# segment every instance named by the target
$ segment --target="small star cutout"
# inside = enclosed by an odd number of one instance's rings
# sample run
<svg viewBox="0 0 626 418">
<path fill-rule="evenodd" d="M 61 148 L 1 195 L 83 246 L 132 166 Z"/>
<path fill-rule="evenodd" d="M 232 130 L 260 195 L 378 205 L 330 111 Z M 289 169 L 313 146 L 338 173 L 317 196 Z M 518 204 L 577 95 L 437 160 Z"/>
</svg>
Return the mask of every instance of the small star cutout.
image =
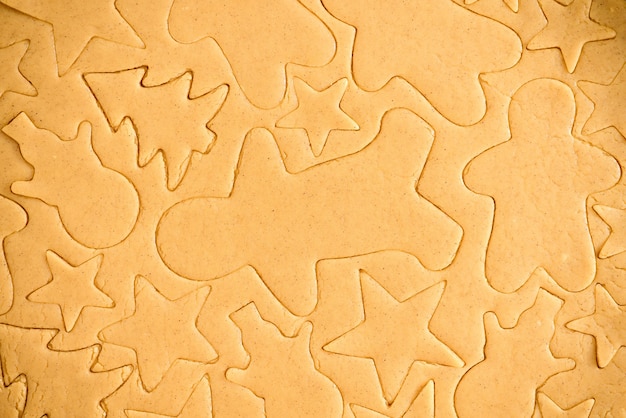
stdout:
<svg viewBox="0 0 626 418">
<path fill-rule="evenodd" d="M 7 5 L 33 17 L 52 24 L 58 67 L 58 71 L 60 76 L 67 72 L 80 55 L 91 39 L 97 37 L 119 43 L 142 48 L 143 44 L 131 27 L 123 18 L 116 8 L 114 0 L 96 1 L 74 0 L 53 1 L 35 0 L 1 0 Z"/>
<path fill-rule="evenodd" d="M 569 329 L 594 336 L 596 341 L 597 351 L 597 361 L 600 368 L 606 367 L 611 361 L 621 346 L 626 346 L 626 306 L 618 305 L 605 288 L 601 285 L 596 285 L 595 292 L 596 306 L 595 311 L 592 315 L 574 320 L 565 325 Z"/>
<path fill-rule="evenodd" d="M 212 417 L 212 411 L 211 392 L 208 377 L 204 376 L 197 385 L 184 406 L 180 413 L 172 418 L 187 418 L 208 417 Z M 126 415 L 130 418 L 154 418 L 165 417 L 165 415 L 149 412 L 130 410 L 126 410 Z"/>
<path fill-rule="evenodd" d="M 36 95 L 36 91 L 29 81 L 23 76 L 18 67 L 28 48 L 29 44 L 28 39 L 5 47 L 0 49 L 0 98 L 5 92 L 12 91 L 21 94 L 32 96 Z"/>
<path fill-rule="evenodd" d="M 626 210 L 599 205 L 595 205 L 593 208 L 598 214 L 610 227 L 611 231 L 608 238 L 602 247 L 599 254 L 599 258 L 607 258 L 626 251 Z"/>
<path fill-rule="evenodd" d="M 610 126 L 614 127 L 626 138 L 626 114 L 624 110 L 626 107 L 626 64 L 624 64 L 621 69 L 609 85 L 599 84 L 587 81 L 581 81 L 577 84 L 581 89 L 594 103 L 594 109 L 589 119 L 585 124 L 584 129 L 585 133 L 593 133 Z"/>
<path fill-rule="evenodd" d="M 595 399 L 589 399 L 578 404 L 568 409 L 563 409 L 545 394 L 540 391 L 537 396 L 537 400 L 542 418 L 588 418 L 595 402 Z"/>
<path fill-rule="evenodd" d="M 380 381 L 384 396 L 389 402 L 395 398 L 415 361 L 421 361 L 436 364 L 461 367 L 464 362 L 429 330 L 429 323 L 442 296 L 445 284 L 441 282 L 401 302 L 397 300 L 373 279 L 364 274 L 361 281 L 365 314 L 365 320 L 356 327 L 332 341 L 323 348 L 327 351 L 352 356 L 373 359 Z M 404 332 L 405 329 L 412 329 L 411 333 Z"/>
<path fill-rule="evenodd" d="M 196 319 L 211 289 L 205 286 L 175 300 L 167 299 L 144 278 L 138 277 L 135 282 L 135 312 L 130 316 L 104 329 L 100 335 L 102 341 L 134 349 L 137 355 L 139 372 L 142 380 L 148 391 L 155 388 L 175 361 L 179 359 L 207 363 L 214 361 L 217 357 L 217 353 L 196 327 Z"/>
<path fill-rule="evenodd" d="M 589 16 L 592 0 L 574 0 L 569 5 L 565 6 L 553 0 L 539 0 L 540 5 L 548 21 L 547 25 L 536 35 L 530 41 L 527 47 L 530 50 L 536 50 L 552 48 L 560 48 L 568 72 L 573 73 L 580 57 L 584 45 L 589 42 L 611 39 L 616 36 L 616 31 L 595 22 Z"/>
<path fill-rule="evenodd" d="M 87 307 L 93 307 L 110 308 L 114 306 L 113 302 L 95 283 L 95 278 L 98 272 L 103 258 L 102 254 L 96 256 L 77 266 L 73 266 L 53 251 L 47 251 L 46 256 L 49 267 L 52 274 L 52 280 L 45 285 L 37 289 L 27 296 L 27 299 L 33 302 L 55 304 L 60 307 L 66 332 L 71 332 L 75 325 L 82 311 Z"/>
<path fill-rule="evenodd" d="M 322 91 L 316 90 L 300 79 L 294 77 L 294 86 L 298 102 L 298 107 L 277 121 L 276 126 L 280 128 L 300 128 L 306 130 L 311 148 L 315 156 L 319 156 L 324 148 L 331 130 L 358 130 L 360 126 L 341 109 L 340 104 L 348 85 L 348 80 L 344 77 Z"/>
</svg>

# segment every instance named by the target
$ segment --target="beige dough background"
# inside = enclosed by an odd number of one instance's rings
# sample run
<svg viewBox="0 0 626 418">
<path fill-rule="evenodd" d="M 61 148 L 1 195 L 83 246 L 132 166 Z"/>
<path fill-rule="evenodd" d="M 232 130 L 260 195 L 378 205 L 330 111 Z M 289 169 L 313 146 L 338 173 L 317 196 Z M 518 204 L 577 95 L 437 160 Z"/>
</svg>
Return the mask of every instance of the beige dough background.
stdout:
<svg viewBox="0 0 626 418">
<path fill-rule="evenodd" d="M 0 0 L 0 417 L 226 417 L 413 418 L 420 417 L 626 417 L 626 184 L 621 173 L 626 160 L 626 2 L 620 0 L 236 0 L 224 2 L 193 0 Z"/>
</svg>

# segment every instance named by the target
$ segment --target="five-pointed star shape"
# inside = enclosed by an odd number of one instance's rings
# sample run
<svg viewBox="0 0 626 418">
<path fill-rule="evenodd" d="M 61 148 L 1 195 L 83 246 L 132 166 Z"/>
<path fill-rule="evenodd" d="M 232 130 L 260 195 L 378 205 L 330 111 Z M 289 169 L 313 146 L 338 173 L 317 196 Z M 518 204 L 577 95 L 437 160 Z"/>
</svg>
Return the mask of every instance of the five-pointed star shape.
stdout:
<svg viewBox="0 0 626 418">
<path fill-rule="evenodd" d="M 576 331 L 594 336 L 596 341 L 597 351 L 597 362 L 599 367 L 603 368 L 607 366 L 616 354 L 620 347 L 626 346 L 626 306 L 618 305 L 605 288 L 601 285 L 596 285 L 595 292 L 596 305 L 594 314 L 574 320 L 566 324 L 567 328 Z"/>
<path fill-rule="evenodd" d="M 599 254 L 599 258 L 607 258 L 613 256 L 626 250 L 626 210 L 600 205 L 595 205 L 593 208 L 604 221 L 610 226 L 611 230 L 610 235 L 602 247 Z"/>
<path fill-rule="evenodd" d="M 541 416 L 545 418 L 588 418 L 595 402 L 595 399 L 588 399 L 568 409 L 563 409 L 545 394 L 540 391 L 537 396 L 537 400 Z"/>
<path fill-rule="evenodd" d="M 53 31 L 59 76 L 63 75 L 74 63 L 92 38 L 97 37 L 112 41 L 137 47 L 144 47 L 143 43 L 131 27 L 123 18 L 115 7 L 114 0 L 87 1 L 83 0 L 57 0 L 53 1 L 37 0 L 0 0 L 4 3 L 13 8 L 38 19 L 48 22 L 53 26 Z"/>
<path fill-rule="evenodd" d="M 5 47 L 0 49 L 0 98 L 7 90 L 26 95 L 34 96 L 36 91 L 29 81 L 23 76 L 18 67 L 28 48 L 29 44 L 29 40 L 24 40 Z"/>
<path fill-rule="evenodd" d="M 32 302 L 56 304 L 60 307 L 66 332 L 72 331 L 82 311 L 87 307 L 95 307 L 110 308 L 114 306 L 113 302 L 95 283 L 95 278 L 98 272 L 103 258 L 102 254 L 96 256 L 77 266 L 73 266 L 53 251 L 47 251 L 46 256 L 49 267 L 52 274 L 52 281 L 30 293 L 27 297 Z"/>
<path fill-rule="evenodd" d="M 441 282 L 401 302 L 397 300 L 375 281 L 363 273 L 361 280 L 365 318 L 359 325 L 327 344 L 324 348 L 327 351 L 346 355 L 373 359 L 378 374 L 385 399 L 392 401 L 398 393 L 414 361 L 422 361 L 442 365 L 462 367 L 463 361 L 448 347 L 429 331 L 429 323 L 442 296 L 445 284 Z"/>
<path fill-rule="evenodd" d="M 208 377 L 204 376 L 197 385 L 179 414 L 174 417 L 179 418 L 187 418 L 208 417 L 212 417 L 212 411 L 211 392 Z M 152 418 L 163 417 L 165 415 L 149 412 L 130 410 L 126 410 L 126 415 L 130 418 Z"/>
<path fill-rule="evenodd" d="M 324 90 L 318 91 L 299 78 L 294 78 L 294 86 L 298 103 L 297 107 L 276 122 L 276 126 L 280 128 L 300 128 L 306 130 L 312 151 L 315 156 L 319 156 L 323 152 L 330 130 L 358 130 L 360 126 L 341 109 L 340 104 L 348 85 L 348 80 L 344 78 L 340 79 Z"/>
<path fill-rule="evenodd" d="M 594 110 L 584 127 L 585 133 L 592 133 L 610 126 L 614 127 L 626 138 L 626 113 L 623 111 L 626 106 L 626 64 L 624 64 L 618 73 L 609 85 L 605 85 L 586 81 L 581 81 L 577 84 L 581 89 L 594 103 Z"/>
<path fill-rule="evenodd" d="M 162 295 L 152 284 L 139 275 L 135 282 L 135 310 L 132 315 L 104 329 L 99 335 L 102 341 L 131 348 L 136 352 L 139 372 L 145 387 L 149 391 L 156 387 L 172 364 L 179 359 L 207 363 L 217 359 L 217 354 L 211 345 L 195 326 L 197 318 L 210 290 L 208 286 L 202 287 L 175 300 L 171 300 Z"/>
<path fill-rule="evenodd" d="M 540 32 L 531 39 L 527 47 L 530 50 L 557 48 L 561 51 L 568 72 L 573 73 L 580 57 L 584 45 L 589 42 L 611 39 L 616 36 L 616 31 L 594 22 L 589 15 L 592 0 L 575 0 L 565 7 L 554 0 L 539 0 L 540 5 L 546 17 L 548 23 Z"/>
</svg>

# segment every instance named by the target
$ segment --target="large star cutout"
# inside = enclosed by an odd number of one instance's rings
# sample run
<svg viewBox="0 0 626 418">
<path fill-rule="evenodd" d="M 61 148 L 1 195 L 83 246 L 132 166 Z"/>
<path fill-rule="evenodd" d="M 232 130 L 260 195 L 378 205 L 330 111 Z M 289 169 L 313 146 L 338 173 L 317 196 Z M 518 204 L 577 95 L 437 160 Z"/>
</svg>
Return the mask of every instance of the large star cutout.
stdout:
<svg viewBox="0 0 626 418">
<path fill-rule="evenodd" d="M 176 360 L 180 359 L 205 363 L 209 363 L 217 358 L 217 353 L 196 327 L 196 320 L 211 288 L 205 286 L 175 300 L 170 300 L 164 296 L 145 279 L 138 277 L 135 282 L 135 297 L 136 303 L 135 312 L 130 316 L 106 328 L 101 332 L 100 337 L 103 341 L 131 348 L 136 352 L 140 376 L 147 390 L 151 391 L 162 380 L 164 375 Z"/>
<path fill-rule="evenodd" d="M 596 305 L 594 314 L 571 321 L 566 325 L 569 329 L 594 336 L 596 341 L 597 351 L 597 362 L 599 367 L 604 368 L 610 363 L 620 347 L 626 346 L 626 306 L 618 305 L 605 288 L 601 285 L 596 285 L 595 292 Z"/>
<path fill-rule="evenodd" d="M 327 344 L 324 348 L 327 351 L 352 356 L 373 359 L 385 398 L 389 401 L 393 400 L 399 391 L 414 362 L 419 361 L 449 366 L 463 367 L 463 361 L 430 331 L 429 323 L 442 296 L 445 285 L 441 282 L 403 301 L 398 301 L 373 279 L 363 274 L 361 281 L 365 319 L 356 327 Z M 412 332 L 405 332 L 408 328 Z"/>
<path fill-rule="evenodd" d="M 94 307 L 111 308 L 115 303 L 95 284 L 95 278 L 99 270 L 103 256 L 99 254 L 77 266 L 73 266 L 53 251 L 47 251 L 46 257 L 53 278 L 45 285 L 37 289 L 27 296 L 28 300 L 35 302 L 55 304 L 61 309 L 65 330 L 69 332 L 73 329 L 82 311 L 87 307 Z"/>
<path fill-rule="evenodd" d="M 97 37 L 127 45 L 143 48 L 143 44 L 131 27 L 123 18 L 115 7 L 114 0 L 89 1 L 79 0 L 47 1 L 43 0 L 2 0 L 2 2 L 13 8 L 38 19 L 48 22 L 53 26 L 53 30 L 59 75 L 63 75 L 77 59 L 92 38 Z"/>
<path fill-rule="evenodd" d="M 626 106 L 626 64 L 624 64 L 621 69 L 609 85 L 605 85 L 586 81 L 581 81 L 577 84 L 585 94 L 593 101 L 595 106 L 592 114 L 584 126 L 585 133 L 592 133 L 610 126 L 614 127 L 626 138 L 626 112 L 623 111 Z"/>
<path fill-rule="evenodd" d="M 29 44 L 29 40 L 24 40 L 5 47 L 0 49 L 0 98 L 6 92 L 11 91 L 26 95 L 34 96 L 36 91 L 30 82 L 23 76 L 18 67 L 28 48 Z"/>
<path fill-rule="evenodd" d="M 213 417 L 212 413 L 211 392 L 208 377 L 204 376 L 197 385 L 187 401 L 180 413 L 175 416 L 175 418 L 186 418 Z M 164 417 L 164 415 L 151 412 L 130 410 L 126 410 L 126 415 L 130 418 L 159 418 Z"/>
<path fill-rule="evenodd" d="M 561 52 L 568 72 L 573 73 L 580 57 L 584 45 L 589 42 L 611 39 L 616 36 L 616 32 L 612 29 L 599 24 L 592 20 L 589 15 L 592 0 L 575 0 L 565 7 L 554 0 L 539 0 L 540 5 L 548 21 L 547 25 L 536 35 L 532 38 L 527 46 L 528 50 L 535 50 L 553 48 L 558 48 Z"/>
<path fill-rule="evenodd" d="M 626 210 L 600 205 L 595 205 L 593 208 L 598 214 L 610 227 L 611 231 L 608 238 L 602 247 L 599 254 L 599 258 L 607 258 L 626 251 Z"/>
<path fill-rule="evenodd" d="M 315 156 L 319 156 L 324 148 L 331 130 L 358 130 L 360 126 L 341 109 L 340 104 L 348 85 L 348 80 L 344 78 L 337 81 L 324 90 L 318 91 L 299 78 L 294 78 L 294 86 L 298 102 L 298 107 L 284 116 L 276 122 L 276 126 L 282 128 L 300 128 L 306 130 L 311 148 Z"/>
<path fill-rule="evenodd" d="M 545 394 L 540 391 L 537 396 L 537 401 L 542 418 L 588 418 L 595 402 L 595 399 L 588 399 L 568 409 L 563 409 Z"/>
</svg>

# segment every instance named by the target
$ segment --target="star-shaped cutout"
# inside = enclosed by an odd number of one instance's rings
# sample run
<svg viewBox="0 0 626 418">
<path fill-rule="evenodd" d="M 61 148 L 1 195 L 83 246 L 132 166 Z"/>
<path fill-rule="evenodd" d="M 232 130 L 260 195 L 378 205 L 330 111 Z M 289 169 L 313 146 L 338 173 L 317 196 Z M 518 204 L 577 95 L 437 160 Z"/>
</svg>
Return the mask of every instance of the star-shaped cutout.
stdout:
<svg viewBox="0 0 626 418">
<path fill-rule="evenodd" d="M 543 418 L 588 418 L 595 402 L 595 399 L 588 399 L 568 409 L 563 409 L 545 394 L 539 391 L 537 398 L 539 409 Z"/>
<path fill-rule="evenodd" d="M 598 215 L 610 226 L 611 231 L 608 238 L 600 250 L 599 257 L 604 259 L 626 251 L 626 210 L 600 205 L 595 205 L 593 208 Z"/>
<path fill-rule="evenodd" d="M 590 117 L 584 126 L 584 133 L 592 133 L 610 126 L 614 127 L 626 138 L 626 113 L 623 111 L 626 106 L 626 65 L 625 63 L 610 84 L 606 85 L 585 81 L 578 82 L 578 85 L 581 89 L 594 103 L 594 110 Z"/>
<path fill-rule="evenodd" d="M 608 292 L 603 286 L 598 284 L 595 289 L 595 295 L 596 305 L 594 314 L 571 321 L 566 325 L 569 329 L 594 336 L 596 341 L 597 351 L 597 363 L 600 368 L 606 367 L 611 361 L 621 346 L 626 346 L 626 306 L 618 305 Z"/>
<path fill-rule="evenodd" d="M 106 342 L 131 348 L 136 352 L 140 376 L 148 392 L 156 387 L 173 363 L 179 359 L 204 363 L 212 362 L 217 358 L 217 354 L 211 345 L 195 326 L 197 318 L 210 290 L 207 286 L 198 289 L 175 300 L 170 300 L 163 295 L 147 280 L 138 276 L 135 282 L 135 295 L 136 307 L 132 315 L 104 329 L 100 334 L 100 338 Z"/>
<path fill-rule="evenodd" d="M 137 35 L 116 9 L 114 0 L 95 1 L 73 0 L 54 1 L 36 0 L 1 0 L 7 5 L 26 14 L 49 23 L 53 26 L 53 30 L 59 75 L 65 74 L 77 59 L 92 38 L 96 37 L 127 45 L 138 47 L 144 47 L 143 43 Z"/>
<path fill-rule="evenodd" d="M 175 418 L 186 418 L 209 417 L 213 416 L 212 413 L 211 392 L 208 377 L 204 376 L 197 385 L 182 409 L 180 413 L 175 416 Z M 130 410 L 126 410 L 126 415 L 130 418 L 160 418 L 158 417 L 170 416 L 150 412 Z"/>
<path fill-rule="evenodd" d="M 29 40 L 24 40 L 5 47 L 0 49 L 0 98 L 6 92 L 11 91 L 22 94 L 32 96 L 36 95 L 36 90 L 28 80 L 23 76 L 18 67 L 28 48 L 29 44 Z"/>
<path fill-rule="evenodd" d="M 595 22 L 589 16 L 592 0 L 575 0 L 566 6 L 553 0 L 538 0 L 548 22 L 546 26 L 536 35 L 531 39 L 527 47 L 530 50 L 557 48 L 561 51 L 568 72 L 573 73 L 580 57 L 584 45 L 589 42 L 611 39 L 616 36 L 616 32 L 612 29 Z"/>
<path fill-rule="evenodd" d="M 33 302 L 54 304 L 58 305 L 61 311 L 66 332 L 72 331 L 82 311 L 87 307 L 93 307 L 110 308 L 114 306 L 113 301 L 96 285 L 95 280 L 103 258 L 102 254 L 96 256 L 77 266 L 73 266 L 53 251 L 47 251 L 46 256 L 49 267 L 52 274 L 52 280 L 45 285 L 35 290 L 26 297 Z"/>
<path fill-rule="evenodd" d="M 414 362 L 419 361 L 448 366 L 462 367 L 464 363 L 455 353 L 435 336 L 429 329 L 429 323 L 444 291 L 445 283 L 441 282 L 414 295 L 403 301 L 398 301 L 379 284 L 363 273 L 361 281 L 365 319 L 356 327 L 327 344 L 324 348 L 327 351 L 357 357 L 373 359 L 379 378 L 385 399 L 392 401 L 398 393 Z M 407 329 L 412 329 L 410 333 L 403 332 Z"/>
<path fill-rule="evenodd" d="M 276 126 L 280 128 L 300 128 L 306 130 L 313 155 L 318 156 L 322 153 L 328 138 L 329 133 L 333 130 L 358 130 L 360 126 L 341 109 L 340 104 L 349 82 L 346 78 L 342 78 L 323 90 L 318 91 L 299 78 L 294 78 L 294 86 L 298 103 L 297 107 L 276 122 Z"/>
</svg>

